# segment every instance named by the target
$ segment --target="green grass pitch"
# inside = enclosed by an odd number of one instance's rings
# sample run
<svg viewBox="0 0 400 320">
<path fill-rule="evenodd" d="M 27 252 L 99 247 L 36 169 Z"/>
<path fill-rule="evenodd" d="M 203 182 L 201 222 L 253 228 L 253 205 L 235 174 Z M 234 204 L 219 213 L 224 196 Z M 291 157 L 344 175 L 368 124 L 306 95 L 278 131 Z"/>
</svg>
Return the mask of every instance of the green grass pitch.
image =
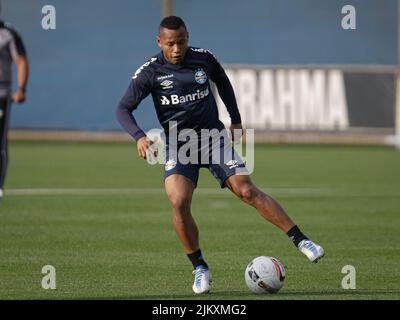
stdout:
<svg viewBox="0 0 400 320">
<path fill-rule="evenodd" d="M 192 280 L 191 267 L 173 230 L 170 207 L 163 189 L 162 166 L 150 166 L 137 156 L 135 144 L 80 143 L 44 143 L 12 142 L 10 146 L 10 164 L 4 198 L 0 205 L 0 299 L 365 299 L 400 299 L 400 152 L 390 148 L 378 147 L 300 146 L 270 145 L 256 145 L 255 170 L 251 178 L 263 190 L 278 200 L 307 235 L 325 248 L 326 256 L 317 264 L 312 264 L 298 251 L 283 233 L 262 218 L 256 211 L 233 196 L 229 190 L 221 190 L 207 169 L 201 169 L 199 184 L 194 196 L 192 210 L 199 226 L 202 251 L 213 272 L 213 289 L 211 295 L 195 296 L 191 290 Z M 254 295 L 246 288 L 243 270 L 252 258 L 260 255 L 270 255 L 278 258 L 286 266 L 287 278 L 281 291 L 275 295 Z M 56 290 L 43 290 L 41 268 L 50 264 L 56 268 Z M 356 270 L 356 290 L 344 290 L 341 285 L 344 276 L 341 272 L 344 265 L 353 265 Z"/>
</svg>

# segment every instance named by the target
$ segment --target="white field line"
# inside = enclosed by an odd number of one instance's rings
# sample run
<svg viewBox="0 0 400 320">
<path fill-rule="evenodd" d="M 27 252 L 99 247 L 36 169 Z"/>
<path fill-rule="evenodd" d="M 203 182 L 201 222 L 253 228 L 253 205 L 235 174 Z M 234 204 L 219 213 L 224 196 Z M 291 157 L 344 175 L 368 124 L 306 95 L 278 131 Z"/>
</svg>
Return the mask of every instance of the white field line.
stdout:
<svg viewBox="0 0 400 320">
<path fill-rule="evenodd" d="M 70 196 L 78 195 L 76 196 L 85 195 L 132 195 L 165 194 L 165 190 L 162 188 L 20 188 L 16 189 L 5 189 L 5 196 L 36 196 L 34 195 L 43 196 L 60 196 L 65 195 Z M 285 195 L 332 195 L 332 189 L 322 188 L 311 188 L 307 187 L 289 188 L 260 188 L 268 193 L 275 193 Z M 226 196 L 224 195 L 232 196 L 228 189 L 222 191 L 217 185 L 215 188 L 197 188 L 194 194 Z"/>
<path fill-rule="evenodd" d="M 147 188 L 25 188 L 5 189 L 5 196 L 76 196 L 123 195 L 139 196 L 144 195 L 165 195 L 165 188 L 152 188 Z M 355 197 L 400 197 L 400 191 L 393 191 L 389 193 L 385 191 L 379 192 L 372 190 L 353 190 L 351 193 L 348 188 L 331 187 L 258 187 L 263 191 L 273 196 L 287 196 L 310 197 L 344 197 L 348 198 Z M 197 188 L 194 194 L 224 197 L 231 197 L 232 193 L 227 189 L 222 190 L 217 186 L 213 188 Z"/>
</svg>

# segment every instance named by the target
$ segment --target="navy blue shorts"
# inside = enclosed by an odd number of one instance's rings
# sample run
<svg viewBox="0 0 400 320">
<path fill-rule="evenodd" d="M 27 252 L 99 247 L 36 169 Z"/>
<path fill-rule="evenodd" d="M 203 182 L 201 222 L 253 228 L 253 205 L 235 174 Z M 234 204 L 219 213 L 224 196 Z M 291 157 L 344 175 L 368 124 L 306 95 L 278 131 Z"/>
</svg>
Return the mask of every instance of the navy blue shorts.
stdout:
<svg viewBox="0 0 400 320">
<path fill-rule="evenodd" d="M 237 174 L 248 174 L 248 172 L 243 161 L 230 143 L 228 144 L 219 143 L 219 144 L 210 145 L 206 148 L 199 148 L 193 152 L 181 152 L 183 151 L 187 151 L 180 148 L 172 148 L 167 145 L 164 153 L 165 157 L 164 180 L 169 176 L 173 174 L 179 174 L 184 176 L 191 180 L 197 186 L 200 168 L 207 168 L 218 181 L 222 189 L 226 187 L 225 182 L 230 176 Z M 182 154 L 187 156 L 182 156 Z"/>
</svg>

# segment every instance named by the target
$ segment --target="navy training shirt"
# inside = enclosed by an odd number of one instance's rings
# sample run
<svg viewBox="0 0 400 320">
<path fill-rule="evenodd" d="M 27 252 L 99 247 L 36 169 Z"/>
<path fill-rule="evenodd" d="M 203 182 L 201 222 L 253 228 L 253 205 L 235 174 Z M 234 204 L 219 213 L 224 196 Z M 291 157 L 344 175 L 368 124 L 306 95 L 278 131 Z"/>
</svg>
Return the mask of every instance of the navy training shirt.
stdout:
<svg viewBox="0 0 400 320">
<path fill-rule="evenodd" d="M 212 93 L 209 80 L 214 82 L 231 118 L 233 124 L 242 123 L 232 86 L 223 68 L 211 52 L 200 48 L 189 47 L 182 63 L 177 65 L 169 63 L 161 52 L 142 65 L 135 73 L 129 86 L 118 106 L 116 112 L 117 118 L 123 127 L 136 141 L 146 135 L 138 125 L 132 113 L 143 99 L 151 93 L 158 119 L 168 137 L 169 121 L 176 121 L 178 134 L 182 129 L 192 129 L 199 133 L 201 129 L 214 129 L 223 130 L 224 126 L 218 117 L 218 111 L 215 99 Z"/>
</svg>

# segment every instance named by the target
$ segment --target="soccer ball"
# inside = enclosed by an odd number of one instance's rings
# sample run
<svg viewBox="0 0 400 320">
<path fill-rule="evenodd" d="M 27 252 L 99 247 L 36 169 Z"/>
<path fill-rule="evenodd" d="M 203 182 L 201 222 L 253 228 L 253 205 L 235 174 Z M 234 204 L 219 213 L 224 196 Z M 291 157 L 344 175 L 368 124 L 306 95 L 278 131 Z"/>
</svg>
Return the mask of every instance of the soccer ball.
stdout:
<svg viewBox="0 0 400 320">
<path fill-rule="evenodd" d="M 253 259 L 247 266 L 245 272 L 245 280 L 247 285 L 251 291 L 257 294 L 273 293 L 277 293 L 282 287 L 284 283 L 285 275 L 285 270 L 282 264 L 276 258 L 267 256 L 260 256 Z"/>
</svg>

